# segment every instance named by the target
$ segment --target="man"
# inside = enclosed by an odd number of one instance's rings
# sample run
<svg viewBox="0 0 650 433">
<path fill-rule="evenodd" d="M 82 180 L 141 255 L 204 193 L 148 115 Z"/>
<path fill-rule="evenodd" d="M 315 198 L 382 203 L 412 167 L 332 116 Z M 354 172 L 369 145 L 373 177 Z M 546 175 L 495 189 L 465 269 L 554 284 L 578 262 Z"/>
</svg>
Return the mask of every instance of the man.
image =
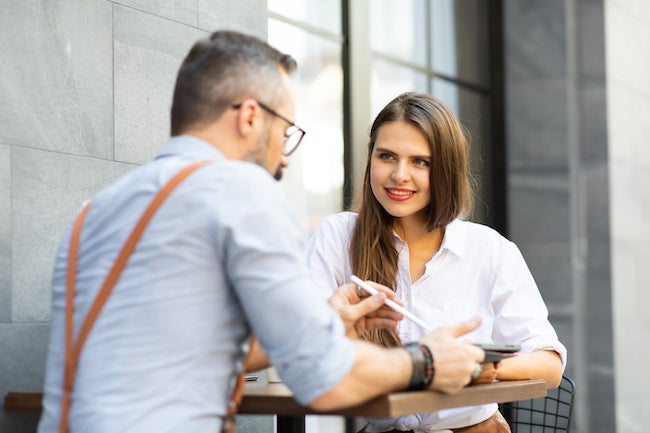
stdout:
<svg viewBox="0 0 650 433">
<path fill-rule="evenodd" d="M 353 285 L 342 286 L 331 301 L 341 316 L 318 295 L 305 264 L 301 233 L 276 183 L 304 132 L 293 124 L 294 105 L 289 76 L 296 62 L 256 38 L 224 30 L 194 44 L 178 72 L 171 113 L 171 138 L 156 158 L 99 192 L 81 213 L 86 220 L 64 237 L 54 267 L 52 325 L 40 432 L 54 432 L 68 415 L 70 432 L 215 432 L 220 429 L 248 337 L 253 332 L 273 365 L 300 402 L 322 410 L 355 404 L 382 393 L 422 385 L 453 393 L 466 384 L 484 353 L 476 347 L 456 341 L 456 337 L 476 327 L 478 320 L 427 335 L 418 347 L 387 349 L 347 338 L 344 332 L 394 322 L 396 315 L 360 316 L 381 306 L 385 293 L 360 303 Z M 174 189 L 149 222 L 74 361 L 80 327 L 124 243 L 155 194 L 175 175 L 196 161 L 210 161 L 193 172 Z M 76 283 L 73 320 L 66 319 L 66 289 Z M 66 326 L 74 328 L 72 350 L 67 350 Z M 79 234 L 77 256 L 75 233 Z"/>
</svg>

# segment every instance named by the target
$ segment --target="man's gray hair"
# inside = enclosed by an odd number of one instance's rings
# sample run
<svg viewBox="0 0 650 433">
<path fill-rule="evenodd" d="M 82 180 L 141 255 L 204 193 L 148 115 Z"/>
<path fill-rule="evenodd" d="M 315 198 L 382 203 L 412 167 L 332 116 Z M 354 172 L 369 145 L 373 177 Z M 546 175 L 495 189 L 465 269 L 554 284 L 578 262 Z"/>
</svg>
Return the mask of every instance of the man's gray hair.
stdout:
<svg viewBox="0 0 650 433">
<path fill-rule="evenodd" d="M 280 70 L 290 74 L 296 69 L 296 61 L 290 56 L 283 53 L 256 37 L 233 31 L 216 31 L 207 38 L 196 42 L 184 60 L 178 72 L 171 111 L 171 136 L 179 135 L 194 127 L 199 127 L 214 121 L 239 98 L 244 96 L 256 99 L 268 105 L 274 105 L 285 97 Z"/>
</svg>

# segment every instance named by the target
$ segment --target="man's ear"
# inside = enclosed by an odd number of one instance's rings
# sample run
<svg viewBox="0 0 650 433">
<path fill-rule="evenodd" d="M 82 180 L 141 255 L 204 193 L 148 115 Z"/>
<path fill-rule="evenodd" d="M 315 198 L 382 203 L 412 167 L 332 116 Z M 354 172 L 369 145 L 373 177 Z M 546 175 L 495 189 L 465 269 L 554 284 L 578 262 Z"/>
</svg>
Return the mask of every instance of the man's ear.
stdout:
<svg viewBox="0 0 650 433">
<path fill-rule="evenodd" d="M 247 137 L 252 133 L 254 133 L 257 126 L 257 122 L 259 122 L 258 115 L 259 106 L 254 99 L 247 99 L 242 102 L 240 107 L 238 110 L 238 114 L 236 118 L 237 130 L 238 134 L 243 137 Z"/>
</svg>

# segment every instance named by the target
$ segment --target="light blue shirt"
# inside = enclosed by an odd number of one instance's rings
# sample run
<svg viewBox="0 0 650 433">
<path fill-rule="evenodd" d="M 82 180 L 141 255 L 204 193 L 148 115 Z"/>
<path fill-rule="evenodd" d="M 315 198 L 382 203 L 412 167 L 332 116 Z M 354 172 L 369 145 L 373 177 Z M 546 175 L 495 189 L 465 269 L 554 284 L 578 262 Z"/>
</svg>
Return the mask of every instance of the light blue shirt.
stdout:
<svg viewBox="0 0 650 433">
<path fill-rule="evenodd" d="M 237 364 L 243 357 L 241 346 L 253 330 L 281 377 L 301 403 L 308 403 L 334 386 L 352 368 L 354 353 L 338 314 L 319 296 L 304 261 L 303 236 L 274 178 L 264 169 L 254 163 L 228 160 L 210 144 L 189 136 L 172 137 L 157 158 L 123 177 L 94 196 L 81 236 L 75 317 L 75 333 L 114 261 L 121 246 L 155 193 L 182 168 L 200 159 L 213 162 L 197 170 L 175 189 L 151 220 L 89 336 L 80 359 L 72 401 L 71 430 L 83 432 L 218 432 L 232 388 Z M 44 408 L 39 427 L 41 433 L 58 431 L 64 347 L 63 331 L 66 265 L 70 231 L 64 237 L 57 255 L 53 275 L 52 325 L 45 384 Z"/>
</svg>

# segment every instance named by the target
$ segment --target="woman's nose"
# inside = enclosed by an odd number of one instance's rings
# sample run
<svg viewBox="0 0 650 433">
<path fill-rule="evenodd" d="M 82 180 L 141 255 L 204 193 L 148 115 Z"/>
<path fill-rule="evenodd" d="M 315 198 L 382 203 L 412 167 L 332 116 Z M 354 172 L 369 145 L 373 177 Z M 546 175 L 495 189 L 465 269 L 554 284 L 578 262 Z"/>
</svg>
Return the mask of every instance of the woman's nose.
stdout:
<svg viewBox="0 0 650 433">
<path fill-rule="evenodd" d="M 400 163 L 396 164 L 391 174 L 391 177 L 394 181 L 401 182 L 408 180 L 408 169 L 405 164 L 400 162 Z"/>
</svg>

